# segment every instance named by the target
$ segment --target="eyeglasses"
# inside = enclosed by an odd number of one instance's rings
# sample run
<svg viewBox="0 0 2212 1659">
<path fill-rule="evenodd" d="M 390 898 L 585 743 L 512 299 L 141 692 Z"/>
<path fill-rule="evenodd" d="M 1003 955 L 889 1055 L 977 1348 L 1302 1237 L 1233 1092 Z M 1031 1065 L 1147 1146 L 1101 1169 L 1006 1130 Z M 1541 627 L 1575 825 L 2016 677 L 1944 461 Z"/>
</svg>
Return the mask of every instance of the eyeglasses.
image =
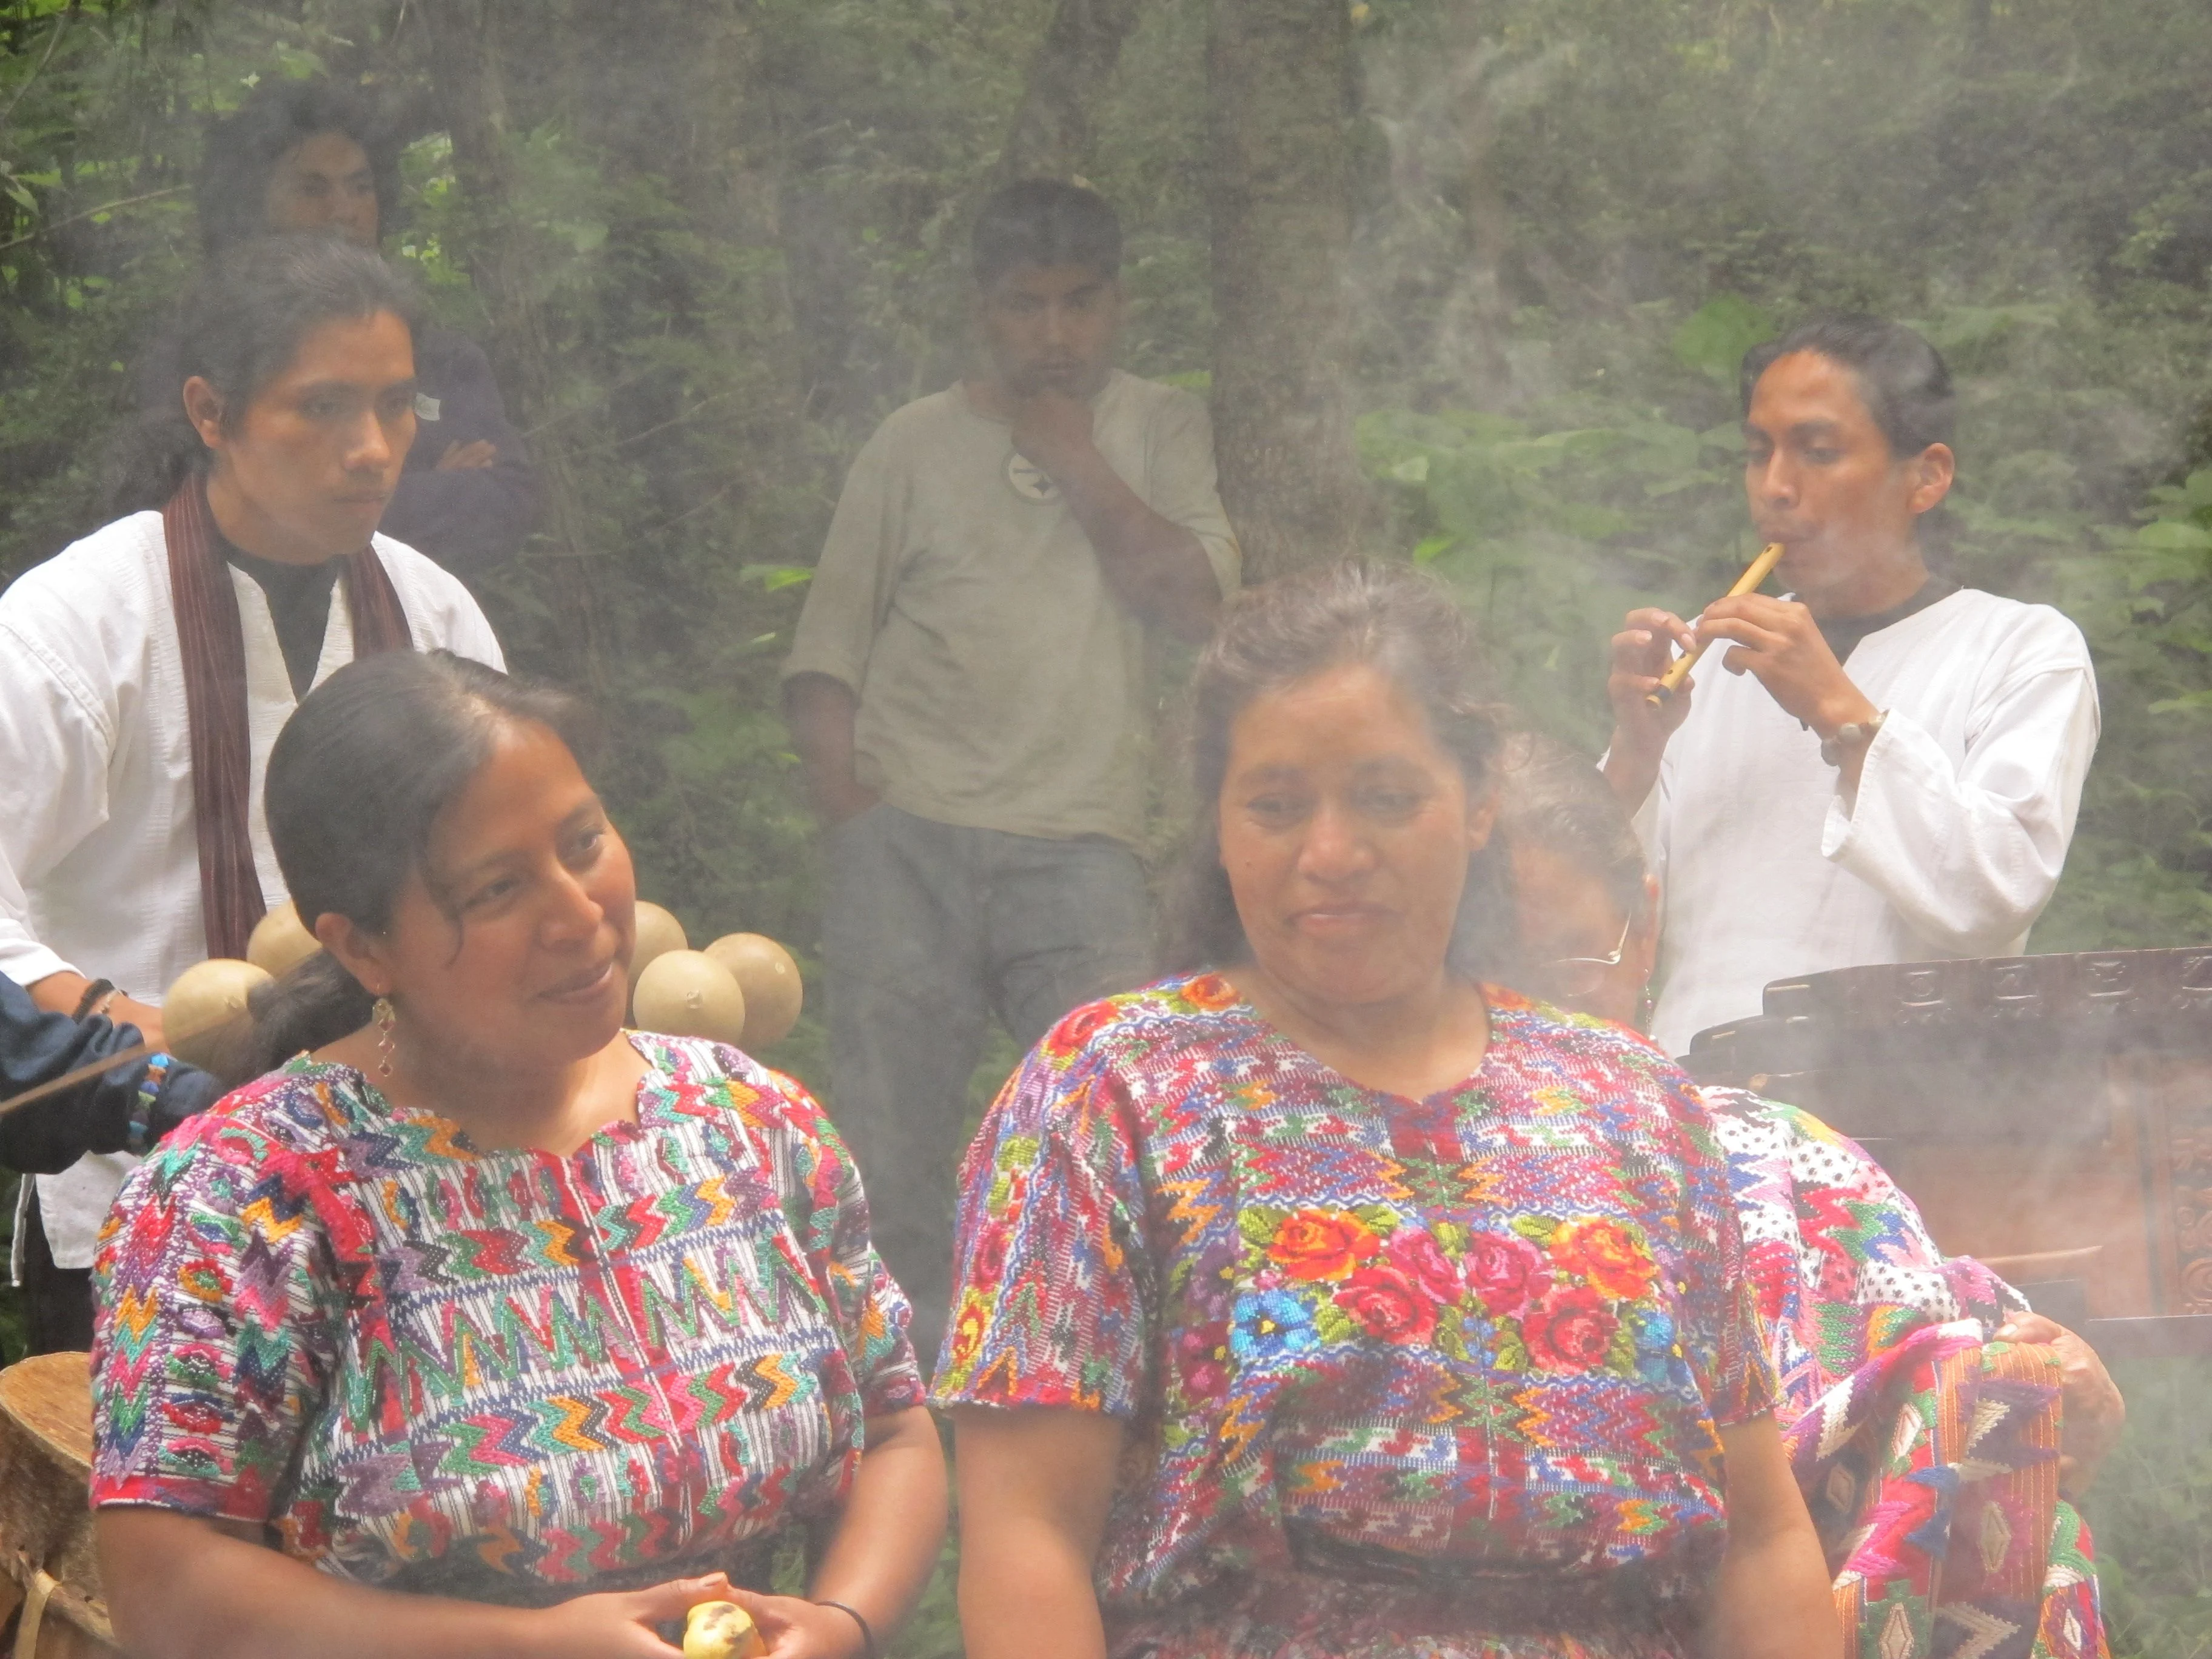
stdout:
<svg viewBox="0 0 2212 1659">
<path fill-rule="evenodd" d="M 1625 921 L 1619 939 L 1611 953 L 1601 957 L 1570 957 L 1553 959 L 1543 963 L 1541 971 L 1552 993 L 1559 1000 L 1574 1000 L 1591 995 L 1601 988 L 1607 974 L 1622 963 L 1633 917 Z"/>
</svg>

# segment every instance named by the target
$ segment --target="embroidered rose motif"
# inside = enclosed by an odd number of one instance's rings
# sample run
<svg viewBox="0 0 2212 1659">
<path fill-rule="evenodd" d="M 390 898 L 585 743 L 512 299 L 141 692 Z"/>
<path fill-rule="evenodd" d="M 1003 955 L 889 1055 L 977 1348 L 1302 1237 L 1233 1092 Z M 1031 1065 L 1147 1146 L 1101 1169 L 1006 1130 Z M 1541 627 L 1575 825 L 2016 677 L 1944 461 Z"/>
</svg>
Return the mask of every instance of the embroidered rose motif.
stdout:
<svg viewBox="0 0 2212 1659">
<path fill-rule="evenodd" d="M 1099 1001 L 1078 1008 L 1063 1018 L 1048 1036 L 1044 1046 L 1047 1052 L 1056 1057 L 1070 1056 L 1079 1053 L 1099 1030 L 1113 1022 L 1116 1011 L 1109 1001 Z"/>
<path fill-rule="evenodd" d="M 1361 1263 L 1376 1256 L 1382 1246 L 1373 1232 L 1355 1216 L 1345 1212 L 1304 1209 L 1283 1219 L 1267 1250 L 1267 1257 L 1290 1278 L 1308 1282 L 1343 1280 Z"/>
<path fill-rule="evenodd" d="M 1656 1265 L 1640 1239 L 1630 1229 L 1614 1221 L 1596 1217 L 1564 1222 L 1552 1235 L 1548 1244 L 1554 1261 L 1563 1271 L 1581 1275 L 1600 1293 L 1616 1301 L 1633 1301 L 1642 1297 L 1656 1275 Z"/>
<path fill-rule="evenodd" d="M 1465 1278 L 1492 1318 L 1504 1318 L 1518 1314 L 1542 1292 L 1547 1283 L 1544 1255 L 1528 1241 L 1515 1235 L 1483 1232 L 1471 1236 L 1464 1265 Z"/>
<path fill-rule="evenodd" d="M 1425 1340 L 1435 1331 L 1436 1305 L 1409 1275 L 1393 1265 L 1370 1266 L 1354 1272 L 1333 1297 L 1335 1305 L 1349 1313 L 1368 1336 L 1395 1343 L 1406 1344 Z"/>
<path fill-rule="evenodd" d="M 1405 1275 L 1431 1300 L 1448 1306 L 1457 1301 L 1463 1289 L 1460 1267 L 1447 1255 L 1431 1234 L 1419 1229 L 1403 1229 L 1392 1235 L 1382 1249 L 1383 1260 Z"/>
<path fill-rule="evenodd" d="M 1176 1334 L 1176 1362 L 1187 1392 L 1194 1399 L 1212 1399 L 1224 1393 L 1228 1388 L 1231 1326 L 1225 1320 L 1183 1328 Z"/>
<path fill-rule="evenodd" d="M 1183 999 L 1200 1012 L 1218 1012 L 1235 1006 L 1239 999 L 1227 980 L 1218 974 L 1206 973 L 1187 981 L 1182 990 Z"/>
<path fill-rule="evenodd" d="M 1588 1371 L 1603 1365 L 1619 1322 L 1595 1290 L 1589 1287 L 1554 1287 L 1542 1302 L 1522 1316 L 1522 1333 L 1531 1364 L 1539 1369 L 1557 1371 Z"/>
</svg>

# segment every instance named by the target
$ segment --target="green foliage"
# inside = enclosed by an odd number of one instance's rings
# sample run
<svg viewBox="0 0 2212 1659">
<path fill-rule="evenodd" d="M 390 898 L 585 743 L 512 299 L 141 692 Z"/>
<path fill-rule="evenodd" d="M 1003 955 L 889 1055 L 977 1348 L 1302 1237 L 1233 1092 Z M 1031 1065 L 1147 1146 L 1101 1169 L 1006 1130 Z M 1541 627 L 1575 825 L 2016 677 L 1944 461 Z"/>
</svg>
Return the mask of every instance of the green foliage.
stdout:
<svg viewBox="0 0 2212 1659">
<path fill-rule="evenodd" d="M 2128 1362 L 2111 1367 L 2129 1405 L 2129 1421 L 2123 1443 L 2108 1461 L 2082 1507 L 2094 1535 L 2113 1659 L 2212 1659 L 2212 1427 L 2203 1407 L 2212 1386 L 2212 1361 L 2194 1359 Z"/>
<path fill-rule="evenodd" d="M 1379 486 L 1378 540 L 1443 572 L 1468 596 L 1505 695 L 1541 727 L 1590 749 L 1604 741 L 1603 645 L 1626 609 L 1656 601 L 1686 613 L 1724 587 L 1751 555 L 1737 466 L 1735 365 L 1745 348 L 1815 307 L 1856 305 L 1917 319 L 1951 358 L 1961 390 L 1960 482 L 1932 540 L 1962 578 L 2065 609 L 2090 638 L 2103 689 L 2104 735 L 2064 883 L 2035 939 L 2045 950 L 2212 938 L 2212 421 L 2202 413 L 2212 344 L 2212 33 L 2200 0 L 2085 7 L 2072 0 L 1367 0 L 1360 26 L 1354 383 L 1360 452 Z M 0 580 L 101 522 L 100 444 L 127 404 L 128 364 L 198 257 L 188 192 L 203 118 L 235 106 L 256 76 L 323 72 L 371 82 L 409 121 L 405 213 L 386 246 L 419 274 L 443 319 L 487 344 L 534 448 L 575 480 L 575 548 L 545 535 L 481 592 L 519 666 L 584 682 L 578 611 L 598 628 L 604 786 L 653 896 L 701 937 L 744 927 L 791 944 L 818 1000 L 771 1060 L 823 1082 L 814 856 L 774 681 L 846 464 L 884 413 L 945 383 L 967 361 L 963 242 L 1052 0 L 552 0 L 525 8 L 501 64 L 513 195 L 486 214 L 459 186 L 422 6 L 380 0 L 0 0 Z M 1206 391 L 1212 322 L 1206 192 L 1205 0 L 1151 0 L 1096 108 L 1094 179 L 1127 221 L 1128 367 Z M 2199 1435 L 2179 1395 L 2147 1406 L 2095 1508 L 2121 1654 L 2167 1659 L 2208 1653 Z M 905 1653 L 957 1652 L 945 1574 Z M 496 304 L 481 277 L 501 239 L 523 250 Z M 1001 1044 L 976 1073 L 978 1105 L 1012 1061 Z M 2146 1369 L 2128 1385 L 2152 1397 L 2185 1371 Z M 518 396 L 535 351 L 544 384 Z"/>
</svg>

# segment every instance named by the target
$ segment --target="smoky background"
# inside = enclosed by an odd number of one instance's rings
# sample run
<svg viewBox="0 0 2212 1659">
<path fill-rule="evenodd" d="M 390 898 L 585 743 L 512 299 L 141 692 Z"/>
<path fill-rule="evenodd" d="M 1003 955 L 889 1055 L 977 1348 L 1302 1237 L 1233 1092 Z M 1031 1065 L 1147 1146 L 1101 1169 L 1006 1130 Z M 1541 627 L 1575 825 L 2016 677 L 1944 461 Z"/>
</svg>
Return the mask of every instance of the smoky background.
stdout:
<svg viewBox="0 0 2212 1659">
<path fill-rule="evenodd" d="M 264 78 L 325 74 L 371 88 L 406 140 L 404 202 L 384 249 L 420 278 L 443 320 L 485 346 L 546 489 L 541 529 L 522 557 L 473 584 L 518 666 L 586 690 L 615 733 L 603 782 L 652 896 L 703 939 L 742 927 L 789 941 L 813 972 L 819 868 L 774 684 L 847 464 L 877 422 L 969 361 L 965 240 L 971 210 L 993 185 L 1026 170 L 1079 173 L 1118 205 L 1128 232 L 1127 368 L 1214 396 L 1228 503 L 1262 574 L 1352 544 L 1401 551 L 1455 583 L 1487 641 L 1500 692 L 1539 726 L 1593 751 L 1603 740 L 1602 643 L 1634 603 L 1694 610 L 1746 561 L 1735 368 L 1743 349 L 1810 310 L 1848 306 L 1908 319 L 1946 351 L 1961 386 L 1960 483 L 1933 533 L 1941 562 L 1965 582 L 2058 605 L 2084 629 L 2098 661 L 2105 729 L 2063 887 L 2033 938 L 2043 951 L 2212 939 L 2212 11 L 2194 0 L 0 0 L 0 581 L 103 522 L 101 448 L 129 404 L 130 366 L 199 258 L 190 191 L 204 126 Z M 2116 1655 L 2212 1655 L 2212 1366 L 2160 1360 L 2118 1367 L 2133 1412 L 2129 1441 L 2089 1497 Z M 768 1060 L 826 1084 L 818 1006 Z M 1253 68 L 1246 26 L 1303 31 L 1299 62 Z M 942 1595 L 904 1650 L 954 1650 Z M 1164 763 L 1157 815 L 1164 842 L 1180 811 Z"/>
</svg>

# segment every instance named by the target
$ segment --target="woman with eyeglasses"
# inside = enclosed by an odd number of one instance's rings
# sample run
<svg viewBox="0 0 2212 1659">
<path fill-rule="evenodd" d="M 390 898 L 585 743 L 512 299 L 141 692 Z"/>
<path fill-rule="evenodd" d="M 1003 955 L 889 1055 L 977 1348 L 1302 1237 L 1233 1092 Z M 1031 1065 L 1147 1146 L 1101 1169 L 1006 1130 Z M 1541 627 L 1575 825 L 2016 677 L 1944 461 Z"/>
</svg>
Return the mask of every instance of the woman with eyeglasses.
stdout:
<svg viewBox="0 0 2212 1659">
<path fill-rule="evenodd" d="M 1511 930 L 1492 829 L 1495 713 L 1479 698 L 1467 629 L 1447 592 L 1404 568 L 1351 564 L 1270 584 L 1234 603 L 1195 676 L 1194 786 L 1205 814 L 1191 842 L 1176 975 L 1073 1013 L 1034 1050 L 991 1110 L 964 1164 L 952 1325 L 935 1394 L 957 1424 L 963 1628 L 970 1659 L 1819 1659 L 1840 1649 L 1818 1546 L 1782 1452 L 1723 1163 L 1689 1080 L 1632 1034 L 1550 1012 L 1486 981 Z"/>
<path fill-rule="evenodd" d="M 1703 1090 L 1728 1165 L 1770 1357 L 1782 1385 L 1777 1415 L 1830 1561 L 1851 1653 L 1893 1651 L 1896 1631 L 2009 1630 L 2056 1659 L 2103 1652 L 2089 1534 L 2064 1494 L 2079 1493 L 2118 1437 L 2125 1407 L 2095 1353 L 2077 1336 L 2040 1316 L 1979 1262 L 1942 1256 L 1913 1203 L 1862 1149 L 1808 1113 L 1737 1089 Z M 1648 1018 L 1659 896 L 1631 824 L 1593 762 L 1540 739 L 1520 738 L 1502 772 L 1499 832 L 1510 854 L 1527 990 L 1560 1006 L 1627 1025 Z"/>
</svg>

